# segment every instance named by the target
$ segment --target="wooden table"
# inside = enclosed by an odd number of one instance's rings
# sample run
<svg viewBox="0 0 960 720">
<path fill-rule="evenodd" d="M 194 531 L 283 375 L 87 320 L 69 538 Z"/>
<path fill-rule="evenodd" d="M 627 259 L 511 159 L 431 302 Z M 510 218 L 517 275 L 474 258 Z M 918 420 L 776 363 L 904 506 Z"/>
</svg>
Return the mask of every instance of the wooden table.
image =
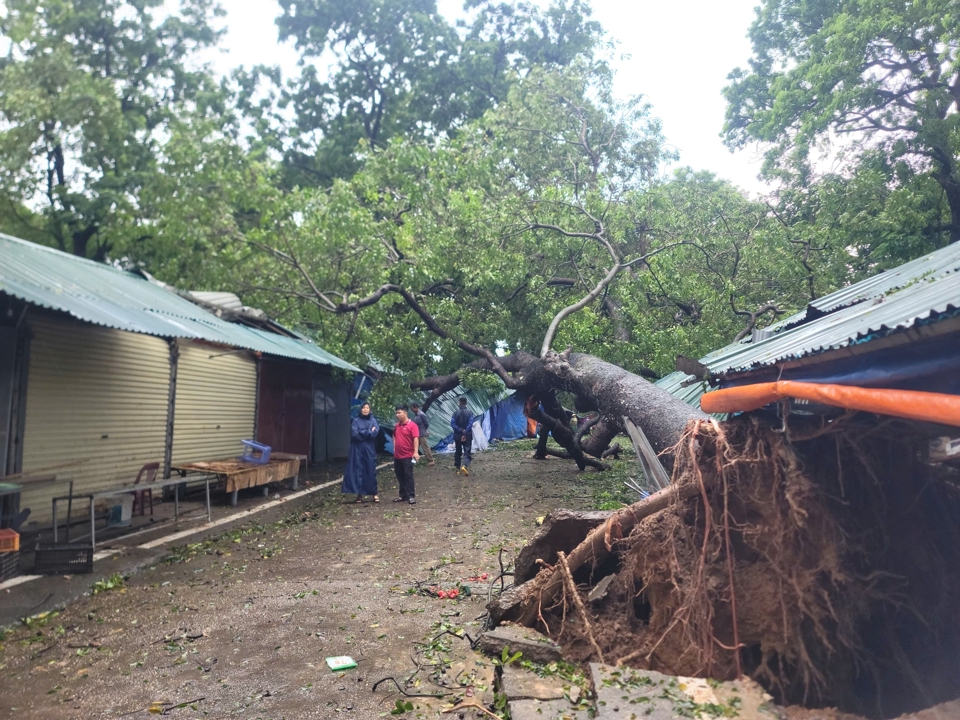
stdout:
<svg viewBox="0 0 960 720">
<path fill-rule="evenodd" d="M 231 506 L 237 505 L 238 490 L 262 486 L 265 497 L 269 492 L 268 484 L 292 478 L 292 487 L 295 491 L 298 486 L 298 478 L 301 460 L 306 460 L 305 456 L 283 453 L 272 453 L 268 463 L 260 464 L 241 461 L 235 458 L 221 460 L 192 462 L 171 466 L 172 470 L 177 471 L 183 478 L 189 473 L 201 473 L 217 476 L 224 484 L 226 492 L 231 493 Z"/>
</svg>

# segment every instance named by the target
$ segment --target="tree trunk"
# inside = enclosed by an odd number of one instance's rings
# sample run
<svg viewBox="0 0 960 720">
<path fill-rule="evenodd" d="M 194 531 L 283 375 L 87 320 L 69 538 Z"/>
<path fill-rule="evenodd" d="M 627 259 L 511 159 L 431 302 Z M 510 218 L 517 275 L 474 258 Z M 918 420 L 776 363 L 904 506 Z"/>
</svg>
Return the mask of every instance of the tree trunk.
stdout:
<svg viewBox="0 0 960 720">
<path fill-rule="evenodd" d="M 584 451 L 596 457 L 600 457 L 614 435 L 625 431 L 621 418 L 625 415 L 644 432 L 656 452 L 661 455 L 678 442 L 685 426 L 691 419 L 706 419 L 706 415 L 699 410 L 685 403 L 640 377 L 617 366 L 586 354 L 549 353 L 543 360 L 543 376 L 553 380 L 552 385 L 558 389 L 568 390 L 577 396 L 580 406 L 599 411 L 602 420 L 582 442 Z M 666 455 L 664 464 L 668 469 L 672 467 L 672 458 Z"/>
<path fill-rule="evenodd" d="M 622 419 L 625 415 L 643 431 L 668 470 L 672 468 L 672 456 L 664 453 L 679 441 L 682 431 L 690 420 L 707 418 L 705 414 L 629 371 L 590 355 L 568 352 L 561 353 L 550 352 L 542 359 L 521 351 L 498 359 L 507 374 L 504 379 L 509 387 L 523 393 L 533 394 L 546 401 L 544 408 L 559 424 L 553 436 L 583 468 L 583 453 L 600 459 L 615 435 L 625 431 Z M 583 411 L 594 410 L 600 413 L 600 419 L 587 436 L 578 441 L 570 431 L 560 406 L 551 402 L 555 392 L 562 390 L 575 394 L 577 409 Z M 438 390 L 456 387 L 457 375 L 431 378 L 415 383 L 414 387 L 434 391 L 424 404 L 425 410 L 439 394 Z M 474 368 L 492 369 L 486 360 L 470 364 Z"/>
</svg>

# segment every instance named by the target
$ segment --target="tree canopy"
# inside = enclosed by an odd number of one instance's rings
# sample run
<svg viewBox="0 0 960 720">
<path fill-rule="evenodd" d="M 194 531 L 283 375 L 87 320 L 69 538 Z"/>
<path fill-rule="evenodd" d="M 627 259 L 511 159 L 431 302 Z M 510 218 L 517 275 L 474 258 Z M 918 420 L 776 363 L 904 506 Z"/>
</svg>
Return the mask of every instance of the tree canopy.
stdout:
<svg viewBox="0 0 960 720">
<path fill-rule="evenodd" d="M 895 3 L 882 0 L 765 0 L 749 32 L 754 54 L 747 70 L 734 70 L 725 94 L 729 102 L 725 130 L 727 142 L 734 148 L 756 140 L 768 144 L 766 172 L 810 186 L 817 150 L 829 146 L 848 161 L 844 174 L 882 174 L 885 189 L 882 193 L 892 205 L 909 205 L 911 214 L 922 213 L 929 251 L 944 241 L 960 241 L 960 10 L 953 0 Z M 937 184 L 934 193 L 925 179 Z M 921 192 L 923 200 L 911 196 Z"/>
<path fill-rule="evenodd" d="M 189 69 L 187 59 L 199 49 L 213 45 L 219 36 L 210 23 L 219 12 L 213 0 L 182 0 L 178 10 L 159 22 L 155 15 L 163 0 L 9 0 L 0 22 L 0 33 L 10 41 L 9 53 L 0 61 L 0 187 L 7 227 L 28 226 L 33 237 L 41 237 L 63 250 L 101 260 L 121 253 L 148 235 L 138 198 L 141 186 L 157 173 L 157 157 L 171 123 L 181 112 L 207 104 L 215 87 L 206 73 Z"/>
<path fill-rule="evenodd" d="M 559 0 L 545 8 L 525 3 L 468 1 L 463 22 L 451 23 L 430 0 L 278 0 L 278 36 L 294 40 L 303 60 L 299 76 L 285 83 L 276 69 L 250 68 L 216 79 L 197 53 L 220 41 L 215 0 L 184 0 L 171 10 L 158 0 L 11 0 L 1 22 L 11 48 L 0 64 L 0 226 L 9 232 L 86 256 L 140 269 L 181 288 L 231 290 L 344 357 L 362 364 L 373 358 L 414 378 L 448 375 L 466 363 L 522 351 L 534 357 L 570 346 L 649 377 L 670 372 L 677 354 L 698 357 L 858 277 L 916 256 L 949 239 L 954 223 L 948 189 L 957 155 L 955 26 L 943 4 L 889 8 L 882 3 L 767 0 L 751 32 L 756 52 L 749 72 L 736 72 L 729 88 L 728 143 L 767 142 L 767 172 L 783 181 L 776 194 L 754 200 L 721 178 L 689 168 L 664 172 L 673 159 L 653 109 L 642 99 L 616 96 L 606 37 L 583 1 Z M 855 126 L 839 171 L 820 173 L 810 151 Z"/>
<path fill-rule="evenodd" d="M 448 137 L 506 97 L 513 82 L 532 68 L 562 67 L 592 58 L 603 37 L 599 24 L 589 19 L 589 7 L 580 0 L 556 0 L 544 11 L 533 4 L 473 0 L 467 4 L 471 19 L 455 26 L 439 13 L 435 0 L 279 0 L 282 13 L 277 21 L 281 39 L 294 39 L 301 56 L 302 73 L 285 88 L 282 102 L 292 108 L 294 116 L 284 154 L 289 184 L 322 185 L 353 175 L 368 152 L 383 149 L 392 137 L 425 139 Z M 332 61 L 328 72 L 317 64 L 328 59 Z"/>
</svg>

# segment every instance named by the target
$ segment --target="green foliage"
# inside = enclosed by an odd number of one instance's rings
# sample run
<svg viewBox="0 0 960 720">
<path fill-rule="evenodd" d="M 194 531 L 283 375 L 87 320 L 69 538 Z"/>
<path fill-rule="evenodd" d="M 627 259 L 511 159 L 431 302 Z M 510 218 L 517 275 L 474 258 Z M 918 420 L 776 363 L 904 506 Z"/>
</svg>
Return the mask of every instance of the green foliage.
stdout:
<svg viewBox="0 0 960 720">
<path fill-rule="evenodd" d="M 649 118 L 649 108 L 638 102 L 619 103 L 610 92 L 610 75 L 604 67 L 574 67 L 558 73 L 534 71 L 512 88 L 502 105 L 446 142 L 430 145 L 398 139 L 372 157 L 350 181 L 336 181 L 329 190 L 301 190 L 284 196 L 274 211 L 272 227 L 260 229 L 262 241 L 279 251 L 257 266 L 258 282 L 251 301 L 287 316 L 296 307 L 296 324 L 312 328 L 325 348 L 351 360 L 367 353 L 388 367 L 401 368 L 412 376 L 450 372 L 472 358 L 453 339 L 440 337 L 397 295 L 389 295 L 356 313 L 330 314 L 334 304 L 355 302 L 387 283 L 412 290 L 438 326 L 472 345 L 538 352 L 545 330 L 556 313 L 577 300 L 606 275 L 611 259 L 603 242 L 587 242 L 535 224 L 591 233 L 599 216 L 627 257 L 658 246 L 658 240 L 638 236 L 636 194 L 652 183 L 664 155 L 658 124 Z M 591 325 L 586 344 L 564 327 L 557 344 L 575 340 L 579 349 L 592 350 L 604 329 Z M 555 284 L 560 274 L 579 273 L 575 286 Z M 258 288 L 286 288 L 284 305 L 275 294 Z M 396 399 L 397 389 L 385 388 L 384 393 Z M 295 258 L 295 272 L 285 257 Z"/>
<path fill-rule="evenodd" d="M 4 213 L 31 229 L 25 234 L 75 254 L 101 259 L 119 256 L 149 234 L 138 198 L 140 187 L 156 173 L 159 149 L 178 110 L 188 107 L 223 111 L 211 102 L 218 92 L 204 73 L 187 69 L 192 53 L 215 43 L 218 36 L 209 23 L 219 11 L 213 0 L 181 0 L 178 10 L 159 22 L 155 16 L 163 0 L 8 0 L 0 25 L 0 33 L 10 41 L 9 52 L 0 63 L 0 196 Z"/>
<path fill-rule="evenodd" d="M 472 368 L 466 368 L 459 372 L 460 384 L 469 390 L 480 390 L 485 391 L 492 395 L 498 395 L 504 390 L 504 383 L 497 375 L 489 371 L 481 370 L 476 370 Z"/>
<path fill-rule="evenodd" d="M 280 0 L 282 15 L 277 19 L 281 40 L 294 39 L 304 63 L 301 73 L 282 94 L 294 111 L 285 164 L 288 186 L 327 186 L 335 179 L 352 177 L 372 153 L 382 149 L 394 138 L 425 140 L 451 136 L 506 97 L 516 78 L 534 67 L 561 67 L 592 56 L 603 35 L 599 25 L 589 19 L 590 7 L 580 0 L 557 0 L 543 11 L 533 4 L 503 4 L 485 0 L 470 3 L 471 17 L 461 28 L 451 24 L 438 12 L 436 0 Z M 332 72 L 323 78 L 314 65 L 319 58 L 332 60 Z"/>
<path fill-rule="evenodd" d="M 115 573 L 108 578 L 96 581 L 91 588 L 91 594 L 95 595 L 106 592 L 119 589 L 124 587 L 126 579 L 124 575 L 120 573 Z"/>
<path fill-rule="evenodd" d="M 306 60 L 300 77 L 286 87 L 270 68 L 243 70 L 217 85 L 194 54 L 217 43 L 215 0 L 182 0 L 170 15 L 160 14 L 161 0 L 10 0 L 0 28 L 12 45 L 0 69 L 0 230 L 150 273 L 183 289 L 231 290 L 336 354 L 363 366 L 374 360 L 387 368 L 370 399 L 377 417 L 392 418 L 394 404 L 410 400 L 409 380 L 453 371 L 475 358 L 468 346 L 538 354 L 554 318 L 592 293 L 593 299 L 558 323 L 550 346 L 592 353 L 635 372 L 668 373 L 677 354 L 698 357 L 733 340 L 759 310 L 758 327 L 799 309 L 812 298 L 942 244 L 955 231 L 959 113 L 947 87 L 957 87 L 957 10 L 946 0 L 894 7 L 868 0 L 766 0 L 751 31 L 755 51 L 750 70 L 730 76 L 727 142 L 768 142 L 767 173 L 785 181 L 775 198 L 756 203 L 724 180 L 685 168 L 663 178 L 662 166 L 673 157 L 646 102 L 615 97 L 603 33 L 581 0 L 559 0 L 546 8 L 481 0 L 469 3 L 467 23 L 454 28 L 438 12 L 434 0 L 281 0 L 278 26 Z M 853 127 L 857 140 L 844 144 L 838 173 L 814 177 L 813 151 Z M 498 390 L 500 381 L 489 373 L 467 371 L 461 378 L 470 389 Z M 370 297 L 383 287 L 408 290 L 423 309 L 418 313 L 397 292 Z M 329 77 L 320 78 L 313 63 L 321 57 L 334 63 Z M 598 502 L 615 505 L 620 489 Z"/>
<path fill-rule="evenodd" d="M 396 700 L 394 708 L 390 712 L 391 715 L 401 715 L 414 710 L 414 706 L 412 702 L 400 699 Z"/>
<path fill-rule="evenodd" d="M 759 8 L 750 32 L 754 53 L 749 70 L 734 70 L 725 94 L 729 102 L 725 129 L 727 142 L 735 148 L 756 141 L 769 144 L 765 172 L 803 189 L 815 185 L 814 171 L 817 153 L 832 145 L 842 170 L 840 179 L 825 178 L 826 182 L 843 182 L 866 173 L 881 196 L 858 218 L 844 217 L 837 226 L 841 235 L 850 228 L 865 234 L 876 224 L 914 236 L 920 219 L 925 251 L 960 238 L 960 117 L 957 90 L 960 73 L 960 11 L 955 0 L 897 3 L 874 0 L 766 0 Z M 898 209 L 904 203 L 910 210 L 900 223 Z M 828 213 L 821 230 L 837 217 Z"/>
<path fill-rule="evenodd" d="M 492 660 L 495 665 L 502 667 L 507 667 L 515 662 L 519 661 L 522 656 L 522 652 L 518 651 L 511 654 L 508 646 L 504 646 L 499 657 L 493 657 Z"/>
<path fill-rule="evenodd" d="M 616 460 L 609 458 L 604 462 L 610 466 L 610 471 L 596 474 L 590 481 L 588 488 L 591 498 L 592 508 L 598 510 L 616 510 L 637 501 L 637 494 L 629 489 L 625 484 L 628 479 L 636 475 L 639 469 L 637 464 L 627 459 L 626 453 L 633 453 L 632 448 L 626 447 L 624 459 Z M 625 438 L 617 438 L 622 446 L 626 442 Z"/>
<path fill-rule="evenodd" d="M 46 611 L 32 616 L 21 618 L 22 624 L 31 630 L 36 630 L 45 626 L 60 615 L 60 611 Z"/>
<path fill-rule="evenodd" d="M 373 414 L 378 418 L 388 421 L 392 424 L 396 406 L 402 404 L 409 404 L 410 392 L 409 380 L 398 374 L 381 374 L 368 397 Z"/>
</svg>

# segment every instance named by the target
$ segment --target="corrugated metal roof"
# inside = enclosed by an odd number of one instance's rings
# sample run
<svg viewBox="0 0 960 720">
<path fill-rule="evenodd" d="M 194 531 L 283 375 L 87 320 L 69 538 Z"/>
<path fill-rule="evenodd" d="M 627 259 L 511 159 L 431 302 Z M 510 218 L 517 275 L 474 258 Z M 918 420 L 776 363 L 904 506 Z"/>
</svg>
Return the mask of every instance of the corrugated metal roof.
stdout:
<svg viewBox="0 0 960 720">
<path fill-rule="evenodd" d="M 682 383 L 687 380 L 693 377 L 682 371 L 676 371 L 655 382 L 654 385 L 668 392 L 678 399 L 694 407 L 699 409 L 700 398 L 704 391 L 702 382 L 696 382 L 687 387 L 682 387 Z"/>
<path fill-rule="evenodd" d="M 65 312 L 78 319 L 106 327 L 162 337 L 190 338 L 337 367 L 359 373 L 358 368 L 311 343 L 224 321 L 174 293 L 131 273 L 22 240 L 0 233 L 0 290 L 37 306 Z"/>
<path fill-rule="evenodd" d="M 453 389 L 443 394 L 432 403 L 427 415 L 430 422 L 431 437 L 438 441 L 452 433 L 451 422 L 453 415 L 459 407 L 459 400 L 461 396 L 466 397 L 468 407 L 478 420 L 491 407 L 505 398 L 511 396 L 514 391 L 503 387 L 497 392 L 491 392 L 484 389 L 469 390 L 460 385 Z M 424 399 L 428 394 L 424 393 Z"/>
<path fill-rule="evenodd" d="M 906 288 L 880 301 L 869 301 L 841 309 L 819 319 L 783 332 L 762 342 L 733 348 L 724 357 L 706 364 L 713 375 L 747 370 L 856 344 L 877 335 L 885 335 L 893 331 L 912 327 L 921 322 L 960 309 L 960 275 L 950 275 L 939 280 Z"/>
<path fill-rule="evenodd" d="M 232 311 L 240 311 L 244 307 L 242 302 L 236 294 L 228 292 L 202 291 L 190 290 L 189 294 L 200 301 Z"/>
<path fill-rule="evenodd" d="M 700 359 L 714 377 L 733 375 L 861 343 L 901 330 L 953 316 L 960 309 L 960 242 L 813 301 L 807 309 L 765 329 L 774 335 L 754 343 L 748 339 L 720 348 Z M 693 376 L 676 371 L 654 384 L 689 404 L 698 407 L 703 383 L 684 388 L 680 384 Z"/>
<path fill-rule="evenodd" d="M 777 331 L 772 337 L 756 342 L 735 343 L 712 353 L 701 360 L 714 376 L 742 372 L 849 346 L 951 315 L 960 309 L 960 253 L 960 242 L 857 284 L 810 303 L 824 315 L 808 312 L 805 316 L 815 315 L 815 319 L 796 324 L 803 316 L 794 316 L 772 327 Z"/>
<path fill-rule="evenodd" d="M 451 420 L 454 413 L 459 408 L 459 397 L 466 396 L 468 407 L 478 421 L 487 410 L 502 400 L 512 395 L 515 392 L 504 387 L 496 392 L 490 392 L 484 389 L 470 390 L 459 384 L 457 387 L 441 395 L 434 401 L 426 412 L 430 424 L 428 433 L 431 446 L 452 434 Z M 387 428 L 393 428 L 395 423 L 392 417 L 381 420 L 381 425 Z M 422 405 L 430 393 L 423 392 L 423 400 L 414 401 Z"/>
<path fill-rule="evenodd" d="M 960 243 L 954 243 L 888 271 L 882 272 L 872 277 L 822 297 L 810 303 L 810 307 L 827 314 L 838 308 L 852 305 L 866 300 L 884 296 L 892 291 L 901 289 L 924 279 L 937 279 L 960 270 Z"/>
</svg>

